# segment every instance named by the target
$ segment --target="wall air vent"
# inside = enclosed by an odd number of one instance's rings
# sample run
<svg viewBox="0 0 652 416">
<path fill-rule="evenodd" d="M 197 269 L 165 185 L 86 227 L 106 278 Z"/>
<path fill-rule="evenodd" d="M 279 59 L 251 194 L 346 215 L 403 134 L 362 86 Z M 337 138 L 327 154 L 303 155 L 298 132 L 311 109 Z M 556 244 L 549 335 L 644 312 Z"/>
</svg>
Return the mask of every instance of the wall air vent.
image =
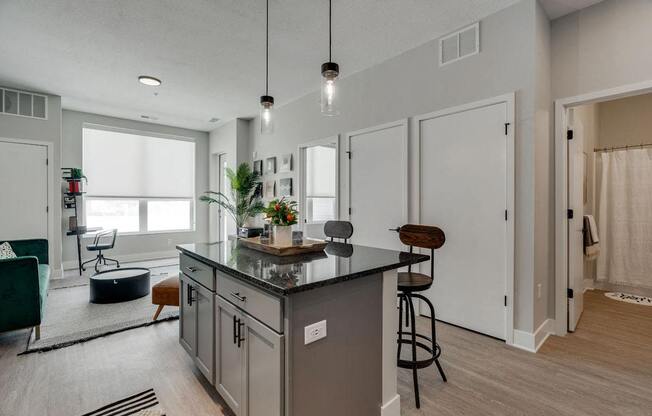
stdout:
<svg viewBox="0 0 652 416">
<path fill-rule="evenodd" d="M 0 114 L 19 116 L 40 119 L 47 119 L 47 96 L 33 93 L 0 87 Z"/>
<path fill-rule="evenodd" d="M 460 30 L 440 38 L 439 43 L 439 65 L 443 66 L 480 53 L 480 39 L 479 22 Z"/>
</svg>

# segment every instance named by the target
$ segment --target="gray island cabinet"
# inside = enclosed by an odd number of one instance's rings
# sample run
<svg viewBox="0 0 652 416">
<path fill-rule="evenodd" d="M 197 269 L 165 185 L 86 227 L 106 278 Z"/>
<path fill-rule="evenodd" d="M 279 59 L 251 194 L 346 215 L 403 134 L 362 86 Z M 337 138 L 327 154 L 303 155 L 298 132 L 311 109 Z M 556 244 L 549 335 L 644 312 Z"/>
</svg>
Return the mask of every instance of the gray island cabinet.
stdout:
<svg viewBox="0 0 652 416">
<path fill-rule="evenodd" d="M 192 358 L 197 367 L 237 416 L 364 416 L 369 415 L 396 416 L 400 415 L 400 399 L 396 391 L 396 268 L 428 260 L 428 256 L 339 243 L 329 243 L 325 252 L 287 257 L 278 257 L 255 251 L 240 245 L 236 239 L 223 242 L 180 245 L 180 319 L 179 342 Z"/>
</svg>

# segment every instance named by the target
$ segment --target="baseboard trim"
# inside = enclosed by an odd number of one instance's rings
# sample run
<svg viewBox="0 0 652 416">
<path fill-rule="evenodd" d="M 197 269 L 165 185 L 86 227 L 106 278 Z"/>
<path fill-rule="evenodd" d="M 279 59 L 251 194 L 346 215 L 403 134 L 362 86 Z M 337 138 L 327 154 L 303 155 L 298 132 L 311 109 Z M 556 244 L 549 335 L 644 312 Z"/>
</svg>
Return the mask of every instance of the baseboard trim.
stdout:
<svg viewBox="0 0 652 416">
<path fill-rule="evenodd" d="M 162 259 L 176 257 L 178 256 L 178 250 L 171 250 L 169 251 L 164 251 L 139 253 L 120 255 L 112 255 L 107 252 L 106 256 L 109 257 L 114 258 L 118 261 L 128 263 L 128 262 L 145 261 Z M 64 270 L 73 270 L 78 268 L 78 262 L 75 260 L 67 260 L 69 261 L 64 261 L 62 265 Z M 82 261 L 92 260 L 90 258 L 84 258 Z"/>
<path fill-rule="evenodd" d="M 554 333 L 555 323 L 554 319 L 546 319 L 534 333 L 518 330 L 514 330 L 514 342 L 512 346 L 529 352 L 536 353 L 545 342 L 550 335 Z"/>
<path fill-rule="evenodd" d="M 400 416 L 400 395 L 396 394 L 398 395 L 395 396 L 381 407 L 381 416 Z"/>
</svg>

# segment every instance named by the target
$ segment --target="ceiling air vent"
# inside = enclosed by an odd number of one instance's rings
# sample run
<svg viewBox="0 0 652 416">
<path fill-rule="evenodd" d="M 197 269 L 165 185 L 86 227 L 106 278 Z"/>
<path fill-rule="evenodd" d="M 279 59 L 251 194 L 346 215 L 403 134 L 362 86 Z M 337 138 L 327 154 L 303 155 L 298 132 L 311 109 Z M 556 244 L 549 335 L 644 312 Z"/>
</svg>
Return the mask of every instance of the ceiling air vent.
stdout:
<svg viewBox="0 0 652 416">
<path fill-rule="evenodd" d="M 440 38 L 439 43 L 439 65 L 441 66 L 449 64 L 479 53 L 480 49 L 480 41 L 479 22 Z"/>
<path fill-rule="evenodd" d="M 47 119 L 47 97 L 43 95 L 35 94 L 27 92 L 0 87 L 0 114 L 19 116 L 40 119 Z"/>
</svg>

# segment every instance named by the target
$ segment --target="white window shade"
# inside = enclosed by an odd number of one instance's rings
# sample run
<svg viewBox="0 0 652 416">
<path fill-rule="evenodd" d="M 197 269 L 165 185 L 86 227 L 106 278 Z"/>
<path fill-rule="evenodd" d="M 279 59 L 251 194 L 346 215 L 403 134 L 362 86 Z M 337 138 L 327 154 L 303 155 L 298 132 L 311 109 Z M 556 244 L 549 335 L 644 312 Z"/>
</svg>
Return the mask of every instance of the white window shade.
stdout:
<svg viewBox="0 0 652 416">
<path fill-rule="evenodd" d="M 335 170 L 336 162 L 336 150 L 334 147 L 320 146 L 314 146 L 306 149 L 306 197 L 330 197 L 334 198 L 336 195 L 336 174 Z"/>
<path fill-rule="evenodd" d="M 87 192 L 89 196 L 155 198 L 194 198 L 195 154 L 194 142 L 85 127 L 83 131 L 83 170 L 88 179 Z"/>
</svg>

